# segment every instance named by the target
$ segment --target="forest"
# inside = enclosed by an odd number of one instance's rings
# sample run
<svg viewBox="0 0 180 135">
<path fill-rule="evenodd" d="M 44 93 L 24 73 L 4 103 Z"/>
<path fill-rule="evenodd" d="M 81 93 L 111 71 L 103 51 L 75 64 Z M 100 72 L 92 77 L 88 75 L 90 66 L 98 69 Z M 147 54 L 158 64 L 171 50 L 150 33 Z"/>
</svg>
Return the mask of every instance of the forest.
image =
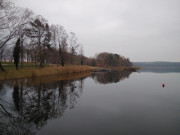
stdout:
<svg viewBox="0 0 180 135">
<path fill-rule="evenodd" d="M 86 57 L 84 53 L 83 44 L 79 43 L 78 38 L 74 32 L 67 32 L 63 26 L 59 24 L 49 24 L 48 20 L 46 20 L 42 15 L 37 15 L 29 9 L 24 8 L 16 6 L 15 4 L 7 0 L 0 0 L 0 67 L 1 71 L 4 71 L 3 64 L 4 61 L 12 62 L 16 65 L 16 69 L 18 69 L 18 64 L 26 62 L 27 63 L 35 63 L 36 67 L 43 68 L 47 64 L 51 64 L 59 66 L 70 65 L 78 65 L 101 66 L 109 66 L 116 67 L 120 66 L 122 67 L 126 67 L 133 66 L 129 59 L 122 56 L 118 54 L 109 53 L 105 52 L 97 54 L 95 57 L 91 58 Z"/>
</svg>

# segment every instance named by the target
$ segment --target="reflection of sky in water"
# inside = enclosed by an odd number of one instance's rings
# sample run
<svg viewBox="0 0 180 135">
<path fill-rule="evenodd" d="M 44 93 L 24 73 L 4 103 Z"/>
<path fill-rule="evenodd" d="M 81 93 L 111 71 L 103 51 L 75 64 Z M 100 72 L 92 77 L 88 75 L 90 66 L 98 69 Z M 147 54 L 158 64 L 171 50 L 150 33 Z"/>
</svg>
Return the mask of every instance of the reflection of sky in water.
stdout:
<svg viewBox="0 0 180 135">
<path fill-rule="evenodd" d="M 13 89 L 7 85 L 3 85 L 2 89 L 0 91 L 0 98 L 3 99 L 3 100 L 9 102 L 10 103 L 14 102 L 12 100 L 12 95 Z"/>
</svg>

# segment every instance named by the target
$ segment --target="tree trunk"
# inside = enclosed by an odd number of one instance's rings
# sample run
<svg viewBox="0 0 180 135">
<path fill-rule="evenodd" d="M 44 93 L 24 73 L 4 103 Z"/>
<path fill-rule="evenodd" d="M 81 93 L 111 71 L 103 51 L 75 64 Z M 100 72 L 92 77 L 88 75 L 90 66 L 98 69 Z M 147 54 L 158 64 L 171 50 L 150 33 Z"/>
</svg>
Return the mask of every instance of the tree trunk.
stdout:
<svg viewBox="0 0 180 135">
<path fill-rule="evenodd" d="M 3 52 L 4 51 L 0 52 L 0 60 L 3 60 Z"/>
<path fill-rule="evenodd" d="M 23 52 L 24 54 L 23 49 L 23 44 L 21 47 L 21 68 L 23 68 Z"/>
<path fill-rule="evenodd" d="M 0 61 L 0 68 L 2 72 L 6 72 L 5 71 Z"/>
<path fill-rule="evenodd" d="M 72 66 L 73 63 L 73 54 L 71 52 L 71 61 L 70 62 Z"/>
<path fill-rule="evenodd" d="M 61 64 L 64 68 L 64 58 L 62 54 L 61 59 Z"/>
<path fill-rule="evenodd" d="M 18 63 L 15 63 L 16 67 L 16 70 L 18 70 Z"/>
<path fill-rule="evenodd" d="M 83 65 L 83 56 L 81 56 L 81 65 Z"/>
</svg>

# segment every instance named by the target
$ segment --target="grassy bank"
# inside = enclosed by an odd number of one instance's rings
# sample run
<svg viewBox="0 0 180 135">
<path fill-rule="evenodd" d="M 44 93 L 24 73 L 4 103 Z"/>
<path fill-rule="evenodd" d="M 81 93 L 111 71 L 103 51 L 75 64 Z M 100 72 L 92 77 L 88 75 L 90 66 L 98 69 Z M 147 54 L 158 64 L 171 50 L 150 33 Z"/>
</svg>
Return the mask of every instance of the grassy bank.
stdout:
<svg viewBox="0 0 180 135">
<path fill-rule="evenodd" d="M 23 63 L 23 68 L 21 68 L 21 64 L 18 66 L 20 66 L 19 70 L 16 70 L 15 67 L 14 63 L 10 62 L 3 62 L 2 64 L 5 69 L 6 72 L 4 72 L 0 71 L 0 80 L 15 79 L 25 78 L 32 77 L 46 76 L 53 75 L 70 75 L 76 73 L 81 73 L 94 71 L 99 72 L 106 70 L 106 71 L 113 70 L 119 70 L 124 71 L 122 70 L 131 71 L 135 71 L 139 69 L 138 67 L 100 67 L 82 66 L 76 66 L 74 65 L 62 67 L 61 66 L 57 67 L 55 66 L 57 65 L 44 65 L 46 66 L 42 69 L 36 68 L 36 66 L 40 66 L 37 64 L 37 65 L 34 63 Z"/>
<path fill-rule="evenodd" d="M 88 77 L 91 73 L 92 72 L 84 72 L 82 73 L 77 73 L 71 74 L 65 75 L 67 74 L 55 75 L 47 76 L 33 77 L 35 78 L 30 77 L 25 79 L 24 78 L 20 79 L 13 79 L 7 80 L 5 81 L 9 84 L 7 85 L 11 85 L 12 87 L 18 84 L 19 86 L 21 85 L 25 86 L 29 86 L 29 87 L 33 85 L 38 85 L 44 83 L 48 83 L 56 81 L 67 80 L 80 80 L 80 79 Z"/>
<path fill-rule="evenodd" d="M 63 67 L 46 67 L 42 69 L 37 69 L 33 67 L 28 67 L 21 69 L 17 70 L 14 68 L 6 68 L 6 72 L 1 72 L 0 70 L 0 80 L 12 79 L 16 79 L 30 77 L 34 77 L 43 76 L 54 75 L 69 74 L 85 72 L 91 72 L 92 68 L 93 67 L 87 66 L 67 66 Z"/>
</svg>

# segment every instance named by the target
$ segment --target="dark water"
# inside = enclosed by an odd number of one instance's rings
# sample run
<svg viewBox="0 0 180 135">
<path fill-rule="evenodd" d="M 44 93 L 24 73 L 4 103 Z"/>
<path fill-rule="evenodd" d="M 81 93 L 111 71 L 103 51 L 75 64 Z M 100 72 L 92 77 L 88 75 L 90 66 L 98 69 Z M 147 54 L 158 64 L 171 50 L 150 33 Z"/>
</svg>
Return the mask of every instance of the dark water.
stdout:
<svg viewBox="0 0 180 135">
<path fill-rule="evenodd" d="M 14 135 L 24 134 L 29 135 L 80 135 L 133 135 L 180 135 L 180 73 L 176 72 L 172 73 L 168 72 L 161 73 L 147 72 L 134 73 L 113 71 L 114 72 L 100 73 L 92 73 L 90 76 L 86 75 L 79 75 L 79 77 L 72 77 L 64 79 L 54 76 L 39 78 L 35 78 L 19 80 L 15 80 L 0 82 L 0 134 L 5 135 L 7 134 Z M 162 86 L 163 82 L 165 85 L 164 89 Z"/>
</svg>

